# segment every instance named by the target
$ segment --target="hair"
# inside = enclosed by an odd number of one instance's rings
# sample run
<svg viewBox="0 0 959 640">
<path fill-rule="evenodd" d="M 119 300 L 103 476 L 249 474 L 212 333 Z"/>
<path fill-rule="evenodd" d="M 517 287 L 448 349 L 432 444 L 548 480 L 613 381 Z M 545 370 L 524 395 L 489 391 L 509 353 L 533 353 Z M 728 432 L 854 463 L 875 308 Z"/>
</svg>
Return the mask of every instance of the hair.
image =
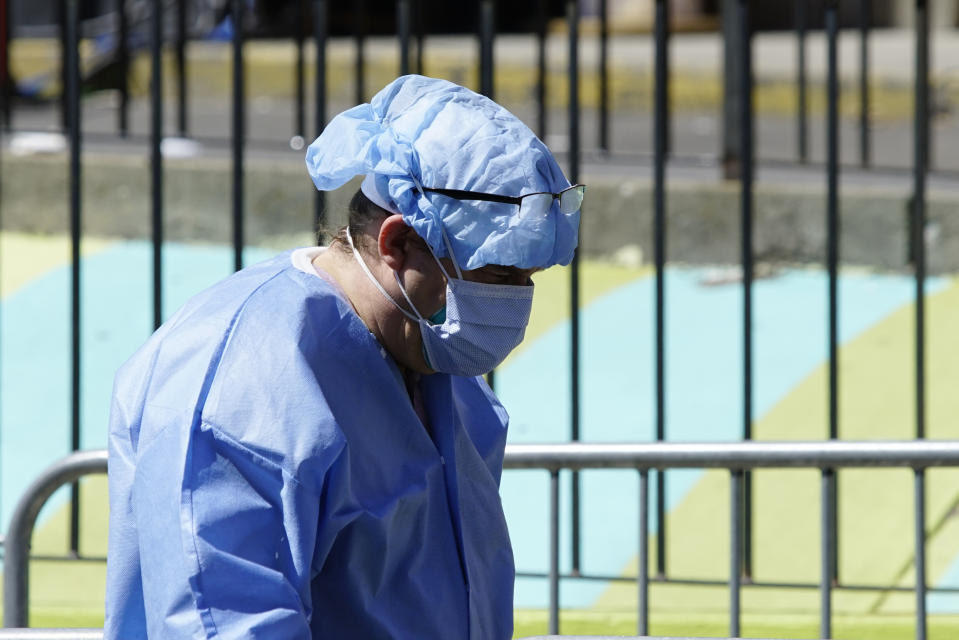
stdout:
<svg viewBox="0 0 959 640">
<path fill-rule="evenodd" d="M 348 208 L 348 228 L 357 250 L 364 250 L 369 249 L 372 239 L 367 232 L 368 227 L 372 224 L 380 221 L 391 213 L 372 202 L 359 188 L 351 199 Z M 337 246 L 347 253 L 351 252 L 346 233 L 347 227 L 343 226 L 332 237 L 330 246 Z"/>
</svg>

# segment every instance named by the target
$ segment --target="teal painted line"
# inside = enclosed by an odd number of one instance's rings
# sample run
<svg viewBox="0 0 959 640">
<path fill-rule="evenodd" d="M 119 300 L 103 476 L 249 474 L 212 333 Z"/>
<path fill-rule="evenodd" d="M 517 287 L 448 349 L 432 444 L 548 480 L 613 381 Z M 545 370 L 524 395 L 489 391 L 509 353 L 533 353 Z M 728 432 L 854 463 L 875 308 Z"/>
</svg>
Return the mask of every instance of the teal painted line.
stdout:
<svg viewBox="0 0 959 640">
<path fill-rule="evenodd" d="M 947 593 L 935 592 L 927 595 L 927 611 L 931 614 L 954 614 L 959 613 L 959 593 Z M 959 588 L 959 555 L 958 554 L 936 585 L 939 587 Z"/>
<path fill-rule="evenodd" d="M 2 388 L 0 392 L 0 489 L 2 493 L 0 524 L 5 532 L 12 509 L 28 484 L 42 469 L 69 452 L 71 399 L 70 326 L 70 267 L 62 267 L 46 273 L 0 302 L 0 360 Z M 81 302 L 81 447 L 97 448 L 106 446 L 107 424 L 114 371 L 152 334 L 152 246 L 142 241 L 118 244 L 82 260 Z M 164 298 L 168 316 L 192 295 L 232 272 L 232 249 L 226 247 L 167 244 L 164 251 Z M 263 259 L 273 253 L 249 248 L 245 255 L 248 264 Z M 67 496 L 63 489 L 48 505 L 43 518 Z"/>
<path fill-rule="evenodd" d="M 704 286 L 707 269 L 675 269 L 666 273 L 666 406 L 667 438 L 672 441 L 732 441 L 741 438 L 742 408 L 741 285 Z M 597 300 L 582 312 L 582 432 L 584 442 L 651 441 L 654 437 L 654 282 L 648 278 L 633 281 Z M 827 278 L 822 271 L 789 269 L 776 277 L 754 282 L 754 420 L 760 419 L 827 358 Z M 566 322 L 542 336 L 497 373 L 497 391 L 511 415 L 511 442 L 561 442 L 569 439 L 569 328 Z M 637 553 L 638 481 L 636 472 L 596 471 L 583 473 L 582 555 L 584 572 L 619 575 Z M 510 472 L 503 477 L 503 500 L 511 530 L 518 570 L 545 572 L 547 567 L 548 499 L 546 473 Z M 914 281 L 905 275 L 843 274 L 840 283 L 840 341 L 845 344 L 913 299 Z M 563 606 L 590 606 L 608 585 L 604 582 L 564 584 Z M 702 475 L 698 470 L 668 472 L 667 509 L 674 509 Z M 547 588 L 540 579 L 520 579 L 516 589 L 516 607 L 545 607 Z M 795 437 L 819 440 L 827 435 L 826 415 L 810 417 L 810 432 Z M 565 489 L 561 509 L 561 541 L 570 543 L 569 491 Z M 931 294 L 943 289 L 949 281 L 930 278 L 926 290 Z M 562 554 L 562 570 L 570 569 L 570 552 Z M 655 513 L 650 514 L 650 531 L 657 529 Z M 655 473 L 650 480 L 651 497 L 656 492 Z"/>
</svg>

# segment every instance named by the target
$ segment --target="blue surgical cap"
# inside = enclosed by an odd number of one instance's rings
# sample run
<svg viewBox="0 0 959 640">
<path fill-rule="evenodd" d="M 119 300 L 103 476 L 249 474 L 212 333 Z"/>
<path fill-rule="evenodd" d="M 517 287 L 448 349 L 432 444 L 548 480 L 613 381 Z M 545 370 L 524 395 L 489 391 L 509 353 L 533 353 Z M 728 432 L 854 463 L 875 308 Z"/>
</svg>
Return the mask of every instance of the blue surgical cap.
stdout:
<svg viewBox="0 0 959 640">
<path fill-rule="evenodd" d="M 400 214 L 440 258 L 449 255 L 443 236 L 444 229 L 457 262 L 463 269 L 474 269 L 490 263 L 535 269 L 571 262 L 577 243 L 579 212 L 564 216 L 555 201 L 546 216 L 524 216 L 516 205 L 470 200 L 459 200 L 429 192 L 423 194 L 418 187 L 455 189 L 515 196 L 536 192 L 558 192 L 570 185 L 549 150 L 519 119 L 491 100 L 448 81 L 409 74 L 395 80 L 373 97 L 370 103 L 359 105 L 336 116 L 308 149 L 305 163 L 318 190 L 332 190 L 358 175 L 366 175 L 362 190 L 378 205 Z"/>
</svg>

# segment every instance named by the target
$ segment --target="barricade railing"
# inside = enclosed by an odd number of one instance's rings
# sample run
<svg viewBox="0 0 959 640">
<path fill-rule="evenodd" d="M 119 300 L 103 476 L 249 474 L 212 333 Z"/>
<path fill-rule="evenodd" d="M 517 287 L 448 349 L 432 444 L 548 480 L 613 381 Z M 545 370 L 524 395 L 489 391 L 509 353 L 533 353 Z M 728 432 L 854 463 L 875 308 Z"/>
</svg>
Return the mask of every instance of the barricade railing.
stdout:
<svg viewBox="0 0 959 640">
<path fill-rule="evenodd" d="M 730 637 L 740 636 L 741 556 L 744 542 L 743 501 L 745 472 L 759 468 L 818 468 L 822 474 L 821 527 L 820 638 L 831 638 L 833 575 L 835 538 L 830 498 L 837 469 L 875 467 L 913 469 L 915 476 L 915 552 L 916 640 L 926 640 L 926 614 L 925 529 L 925 469 L 932 467 L 959 467 L 959 441 L 910 441 L 842 442 L 786 442 L 602 444 L 575 443 L 507 446 L 504 469 L 540 469 L 550 473 L 549 546 L 549 634 L 559 634 L 559 472 L 592 469 L 635 469 L 639 474 L 639 499 L 637 632 L 644 638 L 649 628 L 648 479 L 650 470 L 686 468 L 727 469 L 730 473 L 730 572 L 729 587 Z M 4 627 L 25 627 L 28 623 L 29 548 L 36 519 L 47 500 L 61 486 L 77 481 L 81 476 L 108 471 L 106 450 L 74 452 L 51 466 L 30 485 L 15 508 L 5 543 L 4 578 Z M 53 635 L 0 635 L 0 638 L 98 638 L 96 630 L 43 630 Z"/>
<path fill-rule="evenodd" d="M 925 640 L 927 627 L 926 599 L 925 540 L 925 468 L 938 466 L 959 467 L 959 441 L 930 441 L 926 440 L 859 442 L 833 440 L 821 442 L 787 442 L 596 444 L 514 445 L 507 447 L 505 469 L 543 469 L 550 473 L 549 548 L 549 634 L 559 634 L 559 472 L 589 469 L 635 469 L 639 474 L 639 526 L 637 551 L 639 566 L 635 580 L 638 588 L 637 631 L 640 636 L 647 635 L 649 626 L 649 609 L 648 496 L 649 471 L 682 468 L 718 468 L 730 471 L 730 530 L 729 637 L 739 637 L 744 539 L 744 474 L 756 468 L 808 468 L 822 470 L 821 524 L 820 638 L 830 638 L 832 629 L 832 592 L 835 587 L 835 554 L 837 530 L 835 526 L 833 504 L 836 470 L 844 468 L 880 467 L 913 469 L 915 476 L 915 562 L 916 640 Z"/>
</svg>

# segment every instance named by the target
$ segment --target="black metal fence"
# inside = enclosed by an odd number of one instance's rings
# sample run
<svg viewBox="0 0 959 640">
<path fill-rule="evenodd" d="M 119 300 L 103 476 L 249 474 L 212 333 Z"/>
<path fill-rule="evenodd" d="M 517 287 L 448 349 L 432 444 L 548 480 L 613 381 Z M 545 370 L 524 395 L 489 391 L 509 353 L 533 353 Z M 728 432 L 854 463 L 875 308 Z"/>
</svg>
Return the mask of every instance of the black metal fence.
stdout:
<svg viewBox="0 0 959 640">
<path fill-rule="evenodd" d="M 125 0 L 118 1 L 114 55 L 119 72 L 116 137 L 130 137 L 131 92 L 127 80 L 132 65 L 131 32 L 148 35 L 151 74 L 149 143 L 153 257 L 153 319 L 157 327 L 165 315 L 162 276 L 164 241 L 164 156 L 160 149 L 167 131 L 188 137 L 195 132 L 188 118 L 189 33 L 186 27 L 187 2 L 176 0 L 173 21 L 165 19 L 171 2 L 153 1 L 145 24 L 130 26 Z M 753 438 L 753 329 L 755 128 L 751 0 L 723 0 L 720 25 L 725 47 L 722 140 L 712 164 L 740 185 L 743 344 L 742 439 Z M 839 439 L 838 281 L 840 221 L 839 198 L 840 155 L 838 49 L 838 0 L 827 0 L 822 16 L 810 16 L 807 2 L 794 1 L 797 55 L 796 164 L 810 165 L 810 119 L 806 42 L 811 20 L 824 20 L 827 49 L 825 163 L 821 166 L 828 185 L 825 206 L 828 284 L 829 438 Z M 652 20 L 655 50 L 651 162 L 653 179 L 655 295 L 655 440 L 668 440 L 665 367 L 666 305 L 667 170 L 682 157 L 671 148 L 669 0 L 656 0 Z M 915 50 L 912 179 L 913 204 L 909 224 L 915 281 L 915 438 L 925 438 L 926 357 L 925 318 L 926 247 L 926 187 L 930 154 L 929 18 L 927 0 L 913 0 Z M 70 234 L 72 246 L 72 350 L 71 437 L 73 450 L 80 448 L 80 350 L 82 189 L 84 138 L 81 103 L 88 80 L 81 74 L 80 41 L 85 32 L 79 16 L 79 0 L 65 0 L 62 24 L 62 128 L 68 139 Z M 535 105 L 535 128 L 542 138 L 547 135 L 549 105 L 547 101 L 547 23 L 561 21 L 568 36 L 568 96 L 566 172 L 572 183 L 580 180 L 582 158 L 580 69 L 580 2 L 565 0 L 562 14 L 555 14 L 553 3 L 540 0 L 535 5 L 536 81 L 531 90 Z M 313 92 L 313 135 L 327 123 L 329 7 L 327 0 L 298 1 L 298 27 L 291 39 L 296 49 L 294 76 L 296 80 L 291 132 L 300 145 L 309 137 L 306 114 L 309 92 Z M 244 195 L 248 99 L 244 76 L 245 14 L 243 0 L 231 0 L 232 82 L 231 116 L 232 236 L 235 269 L 243 268 L 245 204 Z M 613 149 L 610 91 L 609 20 L 606 0 L 599 1 L 598 38 L 597 140 L 590 148 L 614 159 L 618 153 L 649 155 L 648 149 Z M 397 74 L 423 70 L 428 45 L 422 19 L 416 19 L 423 0 L 396 0 Z M 859 0 L 859 165 L 865 169 L 877 165 L 872 153 L 869 89 L 870 0 Z M 580 440 L 581 394 L 580 264 L 578 256 L 570 267 L 571 441 Z M 494 53 L 496 14 L 507 8 L 494 0 L 475 0 L 478 91 L 492 96 L 495 82 Z M 3 121 L 8 133 L 17 131 L 19 104 L 10 72 L 11 25 L 8 12 L 0 12 L 0 71 Z M 366 100 L 366 4 L 353 2 L 355 101 Z M 174 46 L 177 94 L 175 127 L 164 122 L 163 46 Z M 667 580 L 665 476 L 659 471 L 655 507 L 658 517 L 656 575 Z M 752 574 L 752 485 L 748 470 L 743 479 L 744 538 L 740 572 L 747 578 Z M 572 487 L 572 576 L 581 574 L 579 480 L 574 473 Z M 78 552 L 78 492 L 73 488 L 70 550 Z M 305 50 L 311 34 L 315 47 L 313 88 L 307 89 Z M 324 221 L 324 194 L 316 194 L 314 220 L 318 228 Z M 830 521 L 837 527 L 835 481 L 829 497 Z"/>
</svg>

